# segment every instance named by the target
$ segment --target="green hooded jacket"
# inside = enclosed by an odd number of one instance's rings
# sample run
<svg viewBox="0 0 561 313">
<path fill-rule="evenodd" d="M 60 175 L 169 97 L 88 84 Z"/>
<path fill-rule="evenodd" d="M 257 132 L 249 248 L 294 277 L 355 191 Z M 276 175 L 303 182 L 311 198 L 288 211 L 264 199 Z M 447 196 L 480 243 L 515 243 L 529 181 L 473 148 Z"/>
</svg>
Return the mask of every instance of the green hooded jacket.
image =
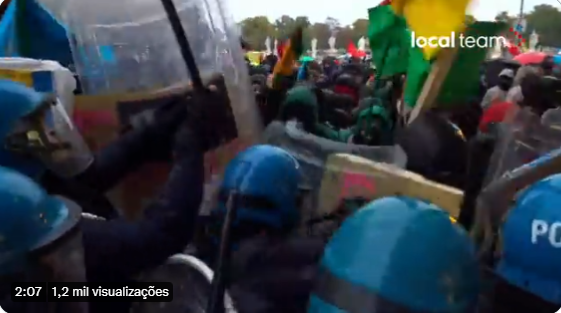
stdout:
<svg viewBox="0 0 561 313">
<path fill-rule="evenodd" d="M 354 126 L 347 129 L 340 130 L 336 130 L 327 125 L 319 123 L 318 108 L 319 104 L 316 96 L 312 90 L 306 86 L 296 86 L 289 90 L 281 107 L 281 116 L 284 116 L 287 110 L 293 109 L 297 106 L 307 106 L 310 110 L 305 110 L 311 120 L 310 123 L 313 124 L 311 134 L 331 140 L 346 143 L 350 141 L 353 135 L 357 134 L 361 130 L 360 125 L 370 125 L 369 120 L 373 117 L 380 117 L 384 123 L 383 128 L 383 143 L 386 144 L 387 138 L 391 138 L 391 134 L 393 127 L 389 113 L 383 106 L 377 98 L 370 98 L 369 103 L 358 113 L 358 123 Z M 369 128 L 365 131 L 370 131 L 373 129 Z"/>
<path fill-rule="evenodd" d="M 381 139 L 380 145 L 388 145 L 392 144 L 393 125 L 390 115 L 388 111 L 384 106 L 377 104 L 371 106 L 364 109 L 359 113 L 357 123 L 353 128 L 353 134 L 357 134 L 362 131 L 369 133 L 377 130 L 374 127 L 374 119 L 376 118 L 380 119 L 382 123 L 380 131 L 382 132 L 380 137 Z"/>
<path fill-rule="evenodd" d="M 306 106 L 310 109 L 305 108 L 301 111 L 305 111 L 307 118 L 311 119 L 310 123 L 311 133 L 318 136 L 330 139 L 334 136 L 333 132 L 337 132 L 328 126 L 319 123 L 319 105 L 318 100 L 314 92 L 308 86 L 296 86 L 289 90 L 281 107 L 281 116 L 284 116 L 288 110 L 292 110 L 297 106 Z"/>
</svg>

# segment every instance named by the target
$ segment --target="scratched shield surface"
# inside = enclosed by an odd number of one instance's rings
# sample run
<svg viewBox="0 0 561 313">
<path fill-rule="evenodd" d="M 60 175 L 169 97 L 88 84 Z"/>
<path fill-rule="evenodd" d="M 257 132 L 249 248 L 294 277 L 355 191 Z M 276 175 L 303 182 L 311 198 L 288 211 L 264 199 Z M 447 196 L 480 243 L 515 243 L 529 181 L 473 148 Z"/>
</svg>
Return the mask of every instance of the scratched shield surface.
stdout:
<svg viewBox="0 0 561 313">
<path fill-rule="evenodd" d="M 293 154 L 300 164 L 305 186 L 310 188 L 309 203 L 303 207 L 302 222 L 328 214 L 330 210 L 320 207 L 320 190 L 327 179 L 327 183 L 331 178 L 324 178 L 326 171 L 326 163 L 330 155 L 339 154 L 348 154 L 362 157 L 371 161 L 386 163 L 399 168 L 404 168 L 407 160 L 405 153 L 399 146 L 392 146 L 376 147 L 355 145 L 337 142 L 315 136 L 300 130 L 296 124 L 290 123 L 285 124 L 278 122 L 273 122 L 268 126 L 263 135 L 262 143 L 282 147 Z M 374 188 L 370 180 L 364 179 L 364 175 L 356 175 L 349 173 L 346 184 L 355 188 L 370 189 Z M 330 191 L 338 196 L 343 196 L 343 189 L 339 189 Z M 330 184 L 339 188 L 344 188 L 342 184 Z M 345 193 L 349 193 L 352 187 L 346 187 Z"/>
<path fill-rule="evenodd" d="M 526 108 L 517 112 L 512 118 L 512 123 L 502 125 L 498 128 L 499 134 L 495 150 L 492 156 L 486 179 L 487 184 L 501 177 L 506 173 L 519 167 L 561 146 L 561 109 L 552 109 L 545 112 L 541 117 Z"/>
<path fill-rule="evenodd" d="M 324 216 L 336 212 L 350 200 L 364 200 L 368 202 L 379 198 L 398 195 L 421 199 L 434 204 L 448 212 L 451 217 L 457 218 L 463 198 L 463 191 L 431 181 L 417 174 L 408 171 L 391 164 L 376 162 L 350 154 L 331 154 L 327 160 L 324 174 L 320 185 L 318 210 L 317 214 Z M 356 209 L 361 206 L 352 205 Z"/>
</svg>

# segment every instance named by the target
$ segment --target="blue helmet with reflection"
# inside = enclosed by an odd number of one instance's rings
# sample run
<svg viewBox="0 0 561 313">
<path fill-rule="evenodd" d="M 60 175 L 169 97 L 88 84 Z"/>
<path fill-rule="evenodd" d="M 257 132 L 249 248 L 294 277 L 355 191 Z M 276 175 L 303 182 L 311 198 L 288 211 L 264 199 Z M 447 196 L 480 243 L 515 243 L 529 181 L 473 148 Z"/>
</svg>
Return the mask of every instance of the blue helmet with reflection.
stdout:
<svg viewBox="0 0 561 313">
<path fill-rule="evenodd" d="M 0 96 L 3 100 L 0 106 L 0 138 L 2 146 L 0 148 L 0 165 L 15 169 L 33 178 L 38 178 L 45 169 L 49 169 L 60 176 L 71 177 L 83 172 L 93 161 L 93 156 L 85 142 L 67 114 L 62 104 L 54 95 L 36 91 L 21 84 L 7 80 L 0 80 Z"/>
<path fill-rule="evenodd" d="M 0 138 L 2 141 L 0 148 L 0 165 L 3 166 L 13 168 L 31 177 L 37 177 L 45 168 L 40 161 L 32 157 L 26 157 L 14 152 L 6 147 L 5 141 L 22 119 L 40 108 L 43 104 L 45 100 L 45 95 L 25 86 L 25 85 L 8 80 L 0 80 L 0 97 L 3 99 L 0 104 Z"/>
<path fill-rule="evenodd" d="M 41 312 L 46 308 L 44 303 L 12 303 L 6 300 L 8 295 L 4 293 L 13 282 L 86 282 L 84 258 L 80 228 L 81 210 L 76 204 L 63 198 L 50 196 L 32 179 L 12 169 L 0 167 L 0 306 L 7 311 L 27 311 Z M 71 306 L 63 305 L 53 310 L 59 312 L 87 312 L 87 304 L 76 304 Z M 22 305 L 15 308 L 15 304 Z"/>
<path fill-rule="evenodd" d="M 408 197 L 389 197 L 376 200 L 366 205 L 348 218 L 326 246 L 319 270 L 318 279 L 310 300 L 308 313 L 379 312 L 472 312 L 477 302 L 479 284 L 478 280 L 479 269 L 474 245 L 466 232 L 452 221 L 446 212 L 431 204 Z"/>
<path fill-rule="evenodd" d="M 77 223 L 77 217 L 81 216 L 72 212 L 65 200 L 50 196 L 34 181 L 18 172 L 8 168 L 0 167 L 0 216 L 0 252 L 1 258 L 0 275 L 13 271 L 26 265 L 26 261 L 30 252 L 38 249 L 62 235 L 62 230 L 66 231 Z M 69 227 L 68 220 L 74 220 Z"/>
<path fill-rule="evenodd" d="M 268 145 L 253 146 L 238 154 L 227 166 L 219 193 L 219 203 L 212 213 L 216 216 L 224 216 L 229 195 L 236 191 L 238 209 L 234 222 L 234 226 L 242 224 L 281 230 L 291 227 L 299 221 L 299 213 L 298 202 L 301 177 L 297 160 L 288 152 L 280 148 Z"/>
<path fill-rule="evenodd" d="M 561 174 L 556 174 L 535 183 L 520 193 L 517 197 L 515 205 L 507 214 L 501 229 L 502 249 L 501 257 L 496 270 L 497 275 L 503 278 L 506 282 L 540 298 L 544 301 L 553 304 L 558 308 L 561 304 L 561 270 L 559 266 L 561 259 L 561 212 L 558 207 L 561 202 Z"/>
</svg>

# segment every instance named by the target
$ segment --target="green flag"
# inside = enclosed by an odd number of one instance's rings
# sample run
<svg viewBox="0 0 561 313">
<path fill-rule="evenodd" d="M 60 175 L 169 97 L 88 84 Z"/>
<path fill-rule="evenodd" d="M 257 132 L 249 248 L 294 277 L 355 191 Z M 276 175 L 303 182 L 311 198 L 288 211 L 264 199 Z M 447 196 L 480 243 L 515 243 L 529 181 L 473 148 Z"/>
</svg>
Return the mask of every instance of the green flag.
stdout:
<svg viewBox="0 0 561 313">
<path fill-rule="evenodd" d="M 480 65 L 486 57 L 488 51 L 488 47 L 468 46 L 466 41 L 468 37 L 472 37 L 479 41 L 484 46 L 491 46 L 488 44 L 500 39 L 496 35 L 507 27 L 506 23 L 488 22 L 476 22 L 468 26 L 464 34 L 464 47 L 460 46 L 455 59 L 444 81 L 436 101 L 437 106 L 442 108 L 451 107 L 457 105 L 464 105 L 470 101 L 478 92 L 480 77 Z"/>
<path fill-rule="evenodd" d="M 403 18 L 395 14 L 390 5 L 380 5 L 368 10 L 369 16 L 369 23 L 368 34 L 370 45 L 372 52 L 372 61 L 375 65 L 377 69 L 377 76 L 382 78 L 392 76 L 398 74 L 406 74 L 406 80 L 404 92 L 404 101 L 410 108 L 414 106 L 430 69 L 430 62 L 426 61 L 421 50 L 412 46 L 411 39 L 411 32 L 407 27 L 406 22 Z"/>
<path fill-rule="evenodd" d="M 375 65 L 377 69 L 377 77 L 385 77 L 406 72 L 408 56 L 410 44 L 407 27 L 404 19 L 394 14 L 390 6 L 386 5 L 380 5 L 368 10 L 369 16 L 368 38 L 372 52 L 372 61 Z"/>
<path fill-rule="evenodd" d="M 431 62 L 427 61 L 425 58 L 422 50 L 414 47 L 410 47 L 410 54 L 409 56 L 406 80 L 403 95 L 403 100 L 406 105 L 411 108 L 415 106 L 431 68 Z"/>
</svg>

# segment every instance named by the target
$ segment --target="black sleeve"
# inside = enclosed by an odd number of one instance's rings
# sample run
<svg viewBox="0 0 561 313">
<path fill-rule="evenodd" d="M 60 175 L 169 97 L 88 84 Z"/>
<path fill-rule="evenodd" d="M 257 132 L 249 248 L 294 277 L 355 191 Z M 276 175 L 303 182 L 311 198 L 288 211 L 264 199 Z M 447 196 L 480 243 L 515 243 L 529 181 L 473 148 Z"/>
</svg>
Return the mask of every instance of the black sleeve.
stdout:
<svg viewBox="0 0 561 313">
<path fill-rule="evenodd" d="M 246 313 L 284 313 L 288 312 L 295 313 L 307 313 L 307 306 L 311 292 L 315 282 L 317 268 L 324 249 L 325 243 L 322 239 L 294 237 L 280 242 L 272 241 L 262 248 L 254 250 L 255 257 L 246 258 L 245 269 L 237 268 L 240 273 L 236 273 L 239 279 L 233 282 L 230 292 L 238 311 Z M 234 265 L 236 262 L 234 254 Z"/>
<path fill-rule="evenodd" d="M 203 194 L 204 173 L 203 168 L 203 154 L 194 146 L 191 151 L 180 159 L 176 161 L 163 191 L 158 200 L 147 208 L 142 219 L 134 222 L 121 219 L 106 221 L 83 220 L 83 238 L 88 276 L 88 280 L 103 281 L 113 280 L 119 277 L 130 277 L 159 264 L 171 255 L 182 252 L 192 238 L 196 219 Z"/>
<path fill-rule="evenodd" d="M 86 171 L 75 178 L 78 181 L 101 193 L 104 193 L 110 190 L 129 174 L 140 168 L 149 158 L 148 154 L 150 150 L 146 145 L 145 137 L 142 130 L 132 130 L 115 140 L 98 152 L 95 156 L 95 161 Z"/>
</svg>

